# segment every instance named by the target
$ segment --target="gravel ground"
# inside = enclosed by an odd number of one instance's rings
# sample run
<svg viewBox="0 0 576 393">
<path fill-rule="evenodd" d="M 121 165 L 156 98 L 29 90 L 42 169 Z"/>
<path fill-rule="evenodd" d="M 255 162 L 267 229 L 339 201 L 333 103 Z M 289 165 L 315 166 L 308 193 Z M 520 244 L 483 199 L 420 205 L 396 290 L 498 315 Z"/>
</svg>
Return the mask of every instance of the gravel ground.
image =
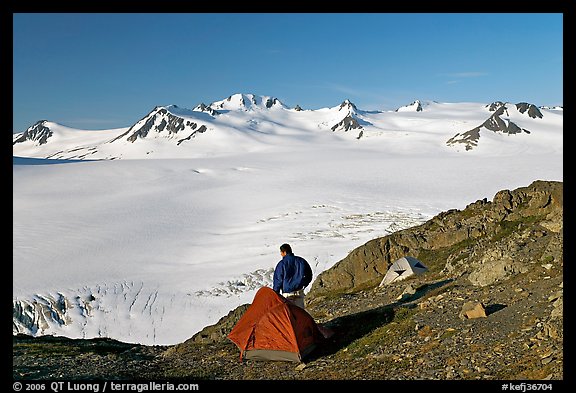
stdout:
<svg viewBox="0 0 576 393">
<path fill-rule="evenodd" d="M 376 288 L 332 298 L 317 299 L 306 307 L 317 322 L 333 330 L 335 334 L 301 363 L 252 361 L 240 360 L 237 347 L 225 338 L 211 344 L 199 344 L 190 340 L 174 346 L 144 346 L 123 343 L 108 339 L 76 340 L 54 337 L 35 338 L 20 336 L 13 337 L 13 379 L 18 380 L 90 379 L 113 380 L 254 380 L 454 380 L 563 380 L 563 273 L 561 267 L 548 270 L 536 267 L 503 282 L 486 287 L 473 287 L 463 278 L 432 281 L 414 278 L 387 288 Z M 486 317 L 471 319 L 461 319 L 462 305 L 469 301 L 479 302 L 484 306 Z"/>
</svg>

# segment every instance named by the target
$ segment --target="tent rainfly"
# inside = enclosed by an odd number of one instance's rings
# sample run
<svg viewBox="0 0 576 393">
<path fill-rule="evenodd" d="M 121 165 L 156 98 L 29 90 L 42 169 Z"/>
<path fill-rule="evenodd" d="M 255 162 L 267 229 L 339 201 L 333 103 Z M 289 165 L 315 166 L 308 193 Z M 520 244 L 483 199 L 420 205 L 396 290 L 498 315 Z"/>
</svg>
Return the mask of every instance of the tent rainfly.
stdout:
<svg viewBox="0 0 576 393">
<path fill-rule="evenodd" d="M 303 309 L 289 302 L 270 287 L 262 287 L 257 292 L 251 304 L 227 336 L 239 349 L 241 358 L 257 360 L 274 360 L 300 362 L 324 339 L 323 333 L 310 314 Z"/>
<path fill-rule="evenodd" d="M 382 280 L 379 286 L 381 287 L 388 284 L 398 281 L 402 280 L 410 276 L 417 274 L 421 274 L 427 271 L 428 269 L 422 262 L 415 258 L 410 256 L 406 256 L 399 259 L 392 263 L 383 279 Z"/>
</svg>

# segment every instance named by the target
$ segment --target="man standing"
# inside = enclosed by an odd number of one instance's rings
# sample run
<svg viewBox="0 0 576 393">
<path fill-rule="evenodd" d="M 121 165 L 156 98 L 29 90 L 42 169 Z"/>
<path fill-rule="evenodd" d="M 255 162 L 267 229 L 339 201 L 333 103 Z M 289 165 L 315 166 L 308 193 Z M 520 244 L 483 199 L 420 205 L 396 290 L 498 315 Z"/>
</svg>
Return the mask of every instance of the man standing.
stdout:
<svg viewBox="0 0 576 393">
<path fill-rule="evenodd" d="M 304 309 L 304 289 L 312 280 L 312 271 L 310 266 L 304 258 L 294 255 L 289 244 L 283 244 L 279 247 L 282 260 L 278 262 L 274 272 L 273 283 L 273 290 L 279 294 L 281 294 L 290 302 Z"/>
</svg>

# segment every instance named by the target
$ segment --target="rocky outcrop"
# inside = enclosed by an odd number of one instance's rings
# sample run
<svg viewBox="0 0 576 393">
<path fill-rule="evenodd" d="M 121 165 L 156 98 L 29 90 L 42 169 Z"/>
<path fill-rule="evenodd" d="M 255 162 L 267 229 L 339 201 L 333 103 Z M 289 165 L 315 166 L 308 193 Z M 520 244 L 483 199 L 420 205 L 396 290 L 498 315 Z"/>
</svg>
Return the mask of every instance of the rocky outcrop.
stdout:
<svg viewBox="0 0 576 393">
<path fill-rule="evenodd" d="M 210 343 L 221 342 L 226 340 L 228 334 L 242 316 L 249 306 L 249 304 L 245 304 L 240 306 L 239 306 L 220 319 L 217 323 L 206 327 L 199 332 L 192 336 L 189 340 L 185 341 L 182 345 L 185 345 L 191 343 Z"/>
<path fill-rule="evenodd" d="M 178 116 L 170 112 L 167 108 L 161 107 L 157 107 L 125 132 L 110 141 L 110 143 L 115 141 L 124 139 L 132 143 L 142 138 L 146 138 L 150 133 L 159 134 L 164 134 L 168 137 L 174 136 L 179 133 L 184 133 L 187 137 L 179 139 L 178 144 L 193 137 L 198 133 L 202 133 L 206 131 L 207 127 L 189 119 Z M 178 109 L 175 105 L 172 107 Z"/>
<path fill-rule="evenodd" d="M 197 111 L 207 113 L 214 117 L 220 115 L 221 113 L 208 106 L 206 106 L 203 102 L 196 107 L 192 110 Z"/>
<path fill-rule="evenodd" d="M 414 101 L 408 105 L 403 106 L 396 109 L 395 112 L 419 112 L 423 111 L 422 105 L 420 101 L 416 100 Z"/>
<path fill-rule="evenodd" d="M 201 127 L 196 128 L 197 125 L 198 124 L 194 123 L 191 125 L 192 131 L 187 137 L 178 140 L 177 145 L 179 145 L 183 142 L 191 139 L 195 137 L 199 134 L 203 133 L 207 131 L 207 127 L 204 125 L 199 126 Z"/>
<path fill-rule="evenodd" d="M 527 112 L 528 116 L 532 118 L 542 118 L 543 116 L 539 109 L 535 106 L 535 105 L 524 102 L 520 102 L 522 103 L 517 103 L 516 106 L 517 110 L 521 113 L 523 113 Z"/>
<path fill-rule="evenodd" d="M 53 134 L 49 127 L 46 126 L 47 120 L 40 120 L 21 134 L 20 136 L 13 140 L 13 145 L 23 142 L 27 141 L 31 141 L 35 142 L 39 145 L 46 144 L 48 140 Z"/>
<path fill-rule="evenodd" d="M 331 127 L 332 132 L 333 131 L 347 131 L 357 129 L 362 129 L 362 127 L 358 122 L 356 118 L 351 114 L 350 114 L 345 117 L 339 122 Z"/>
<path fill-rule="evenodd" d="M 341 103 L 338 110 L 339 112 L 342 111 L 347 112 L 344 118 L 332 126 L 331 125 L 331 130 L 335 132 L 338 131 L 344 131 L 344 132 L 357 129 L 361 129 L 363 128 L 357 116 L 357 106 L 347 99 Z"/>
<path fill-rule="evenodd" d="M 264 104 L 267 109 L 271 108 L 275 105 L 282 105 L 282 104 L 278 99 L 269 97 L 266 97 L 264 101 Z"/>
<path fill-rule="evenodd" d="M 314 282 L 309 293 L 310 298 L 338 293 L 351 292 L 378 285 L 391 263 L 404 256 L 410 255 L 420 260 L 433 271 L 442 272 L 450 276 L 468 275 L 472 284 L 483 286 L 514 275 L 523 271 L 527 264 L 562 261 L 563 182 L 536 181 L 527 187 L 500 191 L 494 197 L 492 202 L 483 199 L 470 204 L 462 211 L 455 209 L 440 213 L 424 224 L 403 230 L 381 238 L 374 239 L 355 249 L 345 258 L 319 275 Z"/>
<path fill-rule="evenodd" d="M 355 113 L 357 112 L 357 108 L 356 105 L 347 99 L 341 103 L 339 107 L 339 111 L 343 111 L 341 110 L 347 111 L 350 113 Z"/>
<path fill-rule="evenodd" d="M 534 118 L 542 118 L 543 116 L 539 109 L 533 104 L 525 102 L 522 102 L 515 104 L 516 109 L 522 114 L 527 113 L 529 117 Z M 497 113 L 500 115 L 506 112 L 506 103 L 500 101 L 496 101 L 486 106 L 489 110 L 489 111 Z"/>
<path fill-rule="evenodd" d="M 456 134 L 445 143 L 449 146 L 464 146 L 467 151 L 472 149 L 477 146 L 480 138 L 482 129 L 484 129 L 495 132 L 499 132 L 507 134 L 516 134 L 524 132 L 530 134 L 529 130 L 520 127 L 509 119 L 501 116 L 508 116 L 508 109 L 505 103 L 497 101 L 486 106 L 493 114 L 485 121 L 480 125 L 471 130 L 461 133 Z M 543 116 L 539 109 L 535 105 L 523 102 L 515 104 L 516 110 L 521 114 L 525 113 L 532 118 L 542 118 Z"/>
<path fill-rule="evenodd" d="M 278 99 L 273 97 L 250 94 L 242 94 L 238 93 L 230 96 L 223 100 L 214 102 L 209 105 L 210 108 L 220 111 L 228 111 L 233 110 L 248 111 L 266 109 L 270 109 L 274 107 L 281 108 L 285 107 L 283 103 Z"/>
<path fill-rule="evenodd" d="M 495 101 L 490 104 L 486 105 L 486 107 L 490 112 L 494 112 L 498 110 L 503 107 L 505 107 L 505 103 L 501 101 Z"/>
</svg>

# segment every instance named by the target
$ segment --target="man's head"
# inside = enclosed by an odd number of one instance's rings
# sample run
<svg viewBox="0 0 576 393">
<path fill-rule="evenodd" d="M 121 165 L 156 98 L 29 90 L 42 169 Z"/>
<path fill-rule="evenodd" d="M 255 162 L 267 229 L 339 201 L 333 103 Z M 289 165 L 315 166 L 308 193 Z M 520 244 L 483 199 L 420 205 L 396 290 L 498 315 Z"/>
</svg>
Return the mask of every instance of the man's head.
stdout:
<svg viewBox="0 0 576 393">
<path fill-rule="evenodd" d="M 290 245 L 285 243 L 280 246 L 280 251 L 282 256 L 293 253 Z"/>
</svg>

